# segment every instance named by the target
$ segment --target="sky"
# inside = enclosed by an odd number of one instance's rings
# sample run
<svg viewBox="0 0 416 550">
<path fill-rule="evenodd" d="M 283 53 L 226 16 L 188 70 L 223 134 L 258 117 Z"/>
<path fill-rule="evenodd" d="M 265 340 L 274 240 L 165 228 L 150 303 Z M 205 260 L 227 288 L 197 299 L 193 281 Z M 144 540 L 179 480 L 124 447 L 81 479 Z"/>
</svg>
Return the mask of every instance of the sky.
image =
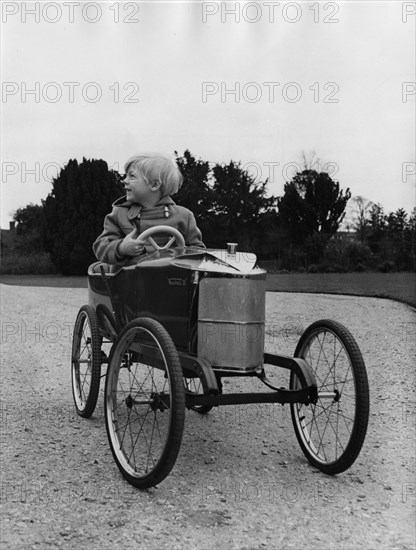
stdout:
<svg viewBox="0 0 416 550">
<path fill-rule="evenodd" d="M 100 158 L 122 173 L 125 160 L 138 152 L 158 151 L 172 155 L 189 149 L 195 157 L 214 164 L 237 161 L 258 180 L 269 179 L 268 192 L 278 197 L 301 163 L 301 154 L 317 159 L 316 168 L 327 171 L 345 189 L 383 206 L 387 213 L 403 207 L 409 212 L 415 206 L 415 2 L 371 2 L 63 2 L 2 2 L 2 28 L 1 227 L 7 229 L 15 211 L 31 203 L 39 205 L 52 189 L 51 180 L 70 159 Z"/>
</svg>

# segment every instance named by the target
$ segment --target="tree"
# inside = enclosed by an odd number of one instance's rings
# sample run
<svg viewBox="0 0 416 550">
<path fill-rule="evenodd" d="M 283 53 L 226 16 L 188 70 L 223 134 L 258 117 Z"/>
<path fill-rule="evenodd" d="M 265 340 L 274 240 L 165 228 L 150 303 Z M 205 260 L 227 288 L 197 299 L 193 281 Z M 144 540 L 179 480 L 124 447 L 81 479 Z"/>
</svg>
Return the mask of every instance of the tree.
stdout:
<svg viewBox="0 0 416 550">
<path fill-rule="evenodd" d="M 374 233 L 378 234 L 382 233 L 385 229 L 386 225 L 386 217 L 384 213 L 383 207 L 379 204 L 372 204 L 369 215 L 369 223 L 372 235 Z"/>
<path fill-rule="evenodd" d="M 31 203 L 26 206 L 26 207 L 18 209 L 15 213 L 13 217 L 17 224 L 16 231 L 19 234 L 23 234 L 28 232 L 36 228 L 40 230 L 42 226 L 43 220 L 43 209 L 41 205 L 35 205 Z"/>
<path fill-rule="evenodd" d="M 404 269 L 415 269 L 416 261 L 415 244 L 416 222 L 416 208 L 411 212 L 409 218 L 406 211 L 401 208 L 386 215 L 381 205 L 377 204 L 372 207 L 370 215 L 368 242 L 372 251 L 376 256 L 380 263 L 381 267 L 389 264 L 391 268 Z"/>
<path fill-rule="evenodd" d="M 259 246 L 259 241 L 264 234 L 262 221 L 271 220 L 269 215 L 276 203 L 276 197 L 267 197 L 267 182 L 255 182 L 254 178 L 249 175 L 247 171 L 241 168 L 241 163 L 231 162 L 227 165 L 216 164 L 213 169 L 213 208 L 215 215 L 215 228 L 219 240 L 218 245 L 224 246 L 225 242 L 232 240 L 240 243 L 240 248 L 252 249 Z"/>
<path fill-rule="evenodd" d="M 404 233 L 407 226 L 407 213 L 402 207 L 395 212 L 391 212 L 387 217 L 387 229 L 390 234 L 397 238 L 402 238 Z"/>
<path fill-rule="evenodd" d="M 406 238 L 409 245 L 408 248 L 409 253 L 408 262 L 408 268 L 414 271 L 416 268 L 416 207 L 414 207 L 410 214 L 406 235 Z"/>
<path fill-rule="evenodd" d="M 16 233 L 18 236 L 21 250 L 39 251 L 43 250 L 43 241 L 42 237 L 43 233 L 44 221 L 43 209 L 41 205 L 35 205 L 31 203 L 26 206 L 26 207 L 18 209 L 14 214 L 13 218 L 17 224 L 16 229 Z"/>
<path fill-rule="evenodd" d="M 369 213 L 369 223 L 367 237 L 368 243 L 373 253 L 378 254 L 386 252 L 386 217 L 383 208 L 380 204 L 373 204 Z"/>
<path fill-rule="evenodd" d="M 370 224 L 371 220 L 370 216 L 374 203 L 368 200 L 361 196 L 353 197 L 352 202 L 354 203 L 353 218 L 354 227 L 357 232 L 359 240 L 364 244 L 367 240 L 367 236 L 370 228 Z"/>
<path fill-rule="evenodd" d="M 224 247 L 226 242 L 235 241 L 239 243 L 241 248 L 259 251 L 259 243 L 264 241 L 275 224 L 275 217 L 274 206 L 276 201 L 275 197 L 267 197 L 267 181 L 258 183 L 246 171 L 241 168 L 241 164 L 232 161 L 227 165 L 216 164 L 211 170 L 208 162 L 196 159 L 187 149 L 181 158 L 175 150 L 176 160 L 184 179 L 183 185 L 175 196 L 175 202 L 190 209 L 194 214 L 203 235 L 204 242 L 210 247 Z M 270 243 L 264 245 L 264 250 L 270 253 Z"/>
<path fill-rule="evenodd" d="M 323 238 L 327 239 L 336 233 L 345 215 L 346 205 L 351 196 L 350 190 L 342 191 L 338 182 L 333 181 L 327 173 L 308 169 L 296 174 L 293 179 L 284 185 L 284 195 L 278 199 L 279 217 L 282 225 L 287 228 L 294 242 L 299 244 L 304 242 L 307 237 L 318 232 Z"/>
<path fill-rule="evenodd" d="M 78 275 L 85 274 L 89 264 L 96 260 L 92 251 L 92 243 L 103 230 L 103 222 L 105 215 L 111 211 L 111 205 L 117 197 L 123 194 L 123 188 L 120 175 L 116 172 L 108 169 L 107 163 L 102 160 L 88 160 L 84 158 L 80 164 L 75 160 L 70 160 L 53 181 L 53 190 L 43 202 L 43 208 L 45 219 L 45 229 L 44 238 L 46 249 L 51 254 L 51 258 L 57 270 L 66 275 Z"/>
<path fill-rule="evenodd" d="M 213 214 L 212 208 L 213 200 L 213 193 L 212 189 L 209 185 L 210 170 L 209 163 L 201 160 L 197 160 L 187 149 L 181 158 L 175 150 L 176 161 L 183 177 L 183 183 L 181 187 L 174 197 L 174 201 L 192 211 L 202 232 L 203 236 L 209 231 L 211 221 Z"/>
<path fill-rule="evenodd" d="M 416 230 L 416 207 L 414 207 L 411 212 L 409 218 L 408 226 L 410 231 L 414 233 Z"/>
<path fill-rule="evenodd" d="M 394 212 L 391 212 L 387 217 L 387 235 L 392 244 L 394 260 L 398 269 L 407 269 L 409 262 L 409 255 L 411 247 L 408 241 L 409 226 L 407 218 L 408 214 L 402 207 Z"/>
<path fill-rule="evenodd" d="M 300 165 L 302 170 L 315 170 L 320 173 L 320 167 L 322 166 L 322 162 L 317 155 L 315 150 L 307 152 L 301 150 L 300 157 Z"/>
</svg>

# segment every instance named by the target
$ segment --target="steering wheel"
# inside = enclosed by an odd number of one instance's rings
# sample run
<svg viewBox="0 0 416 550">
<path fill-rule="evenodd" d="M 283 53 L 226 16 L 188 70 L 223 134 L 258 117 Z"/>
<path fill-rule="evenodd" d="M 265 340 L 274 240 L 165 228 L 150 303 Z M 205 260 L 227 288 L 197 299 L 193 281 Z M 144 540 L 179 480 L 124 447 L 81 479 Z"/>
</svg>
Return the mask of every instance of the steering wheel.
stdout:
<svg viewBox="0 0 416 550">
<path fill-rule="evenodd" d="M 145 241 L 145 244 L 149 244 L 153 247 L 155 251 L 166 250 L 172 247 L 172 245 L 175 241 L 178 248 L 185 248 L 185 241 L 183 235 L 176 229 L 170 226 L 162 225 L 152 227 L 144 231 L 140 235 L 140 239 Z M 166 233 L 172 236 L 164 246 L 159 246 L 151 236 L 159 233 Z"/>
</svg>

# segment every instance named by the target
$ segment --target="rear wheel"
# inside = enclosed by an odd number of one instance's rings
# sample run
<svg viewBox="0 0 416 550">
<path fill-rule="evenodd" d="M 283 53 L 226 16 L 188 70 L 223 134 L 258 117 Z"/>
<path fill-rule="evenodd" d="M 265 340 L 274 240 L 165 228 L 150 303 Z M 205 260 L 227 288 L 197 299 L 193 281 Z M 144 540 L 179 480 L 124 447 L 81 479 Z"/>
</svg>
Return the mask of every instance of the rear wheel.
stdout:
<svg viewBox="0 0 416 550">
<path fill-rule="evenodd" d="M 101 345 L 102 339 L 100 333 L 97 317 L 94 308 L 88 305 L 84 305 L 79 311 L 74 327 L 72 347 L 72 387 L 75 406 L 78 414 L 83 417 L 87 418 L 91 416 L 95 409 L 98 397 L 100 383 L 101 367 Z"/>
<path fill-rule="evenodd" d="M 364 362 L 358 346 L 350 332 L 342 324 L 329 320 L 321 320 L 308 327 L 300 339 L 294 356 L 304 358 L 312 369 L 316 378 L 318 393 L 318 399 L 316 404 L 305 405 L 300 403 L 291 404 L 291 413 L 296 435 L 303 452 L 310 463 L 331 476 L 346 470 L 354 463 L 361 449 L 366 435 L 369 413 L 369 393 L 367 376 Z M 290 380 L 291 389 L 300 388 L 300 382 L 292 372 Z"/>
<path fill-rule="evenodd" d="M 185 398 L 181 365 L 175 346 L 166 330 L 157 321 L 147 318 L 139 318 L 132 321 L 121 331 L 112 348 L 107 374 L 105 392 L 105 416 L 107 433 L 112 453 L 117 465 L 125 479 L 136 487 L 144 489 L 158 484 L 167 476 L 173 467 L 179 452 L 184 425 L 185 411 Z"/>
</svg>

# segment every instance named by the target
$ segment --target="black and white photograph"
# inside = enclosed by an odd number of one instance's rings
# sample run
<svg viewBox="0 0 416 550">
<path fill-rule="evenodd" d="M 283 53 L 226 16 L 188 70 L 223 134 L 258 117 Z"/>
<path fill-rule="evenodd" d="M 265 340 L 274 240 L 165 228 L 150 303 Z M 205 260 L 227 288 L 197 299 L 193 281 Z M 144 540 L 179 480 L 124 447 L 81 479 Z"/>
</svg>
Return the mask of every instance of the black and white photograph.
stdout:
<svg viewBox="0 0 416 550">
<path fill-rule="evenodd" d="M 96 549 L 237 550 L 416 550 L 416 2 L 399 0 L 315 1 L 13 1 L 1 1 L 1 191 L 0 550 Z"/>
</svg>

